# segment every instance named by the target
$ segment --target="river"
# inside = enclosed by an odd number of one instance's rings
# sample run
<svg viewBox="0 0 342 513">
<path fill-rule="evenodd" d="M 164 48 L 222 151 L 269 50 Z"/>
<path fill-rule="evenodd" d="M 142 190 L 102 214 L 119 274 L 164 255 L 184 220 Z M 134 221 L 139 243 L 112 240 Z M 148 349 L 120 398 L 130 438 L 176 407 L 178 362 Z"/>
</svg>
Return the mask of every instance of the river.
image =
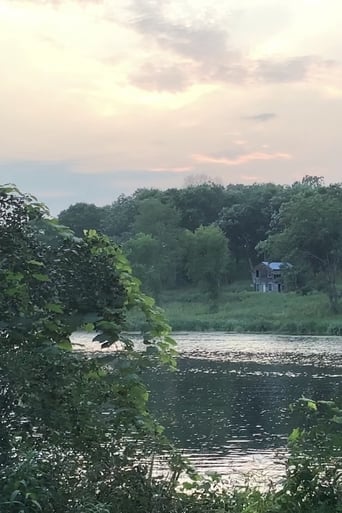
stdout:
<svg viewBox="0 0 342 513">
<path fill-rule="evenodd" d="M 265 475 L 269 478 L 277 478 L 283 471 L 283 465 L 286 455 L 286 443 L 288 435 L 294 425 L 289 412 L 289 405 L 302 396 L 314 399 L 333 399 L 342 394 L 342 337 L 313 337 L 237 334 L 216 333 L 174 333 L 180 355 L 176 374 L 155 369 L 147 378 L 150 395 L 150 408 L 166 428 L 167 435 L 200 472 L 219 472 L 225 476 L 238 475 L 247 475 L 263 479 Z"/>
<path fill-rule="evenodd" d="M 217 333 L 175 333 L 180 355 L 178 365 L 179 371 L 175 374 L 166 374 L 156 370 L 149 378 L 151 393 L 151 408 L 166 427 L 167 434 L 201 472 L 218 472 L 226 476 L 241 474 L 261 477 L 265 475 L 276 478 L 283 470 L 283 465 L 286 455 L 286 443 L 288 435 L 294 425 L 289 412 L 289 405 L 302 396 L 314 399 L 333 399 L 342 393 L 342 339 L 337 337 L 299 337 L 264 335 L 247 335 Z"/>
</svg>

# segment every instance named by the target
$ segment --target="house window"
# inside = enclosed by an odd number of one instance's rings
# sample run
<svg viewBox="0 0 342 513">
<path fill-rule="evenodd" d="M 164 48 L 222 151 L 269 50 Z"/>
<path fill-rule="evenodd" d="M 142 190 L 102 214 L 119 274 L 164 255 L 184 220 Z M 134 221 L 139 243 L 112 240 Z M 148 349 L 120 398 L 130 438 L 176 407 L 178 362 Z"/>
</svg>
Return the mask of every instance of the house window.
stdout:
<svg viewBox="0 0 342 513">
<path fill-rule="evenodd" d="M 260 287 L 259 284 L 256 284 L 256 291 L 259 292 L 260 291 Z"/>
<path fill-rule="evenodd" d="M 256 270 L 255 272 L 256 278 L 259 278 L 259 270 Z"/>
<path fill-rule="evenodd" d="M 269 283 L 268 285 L 268 289 L 271 293 L 273 289 L 272 283 Z"/>
</svg>

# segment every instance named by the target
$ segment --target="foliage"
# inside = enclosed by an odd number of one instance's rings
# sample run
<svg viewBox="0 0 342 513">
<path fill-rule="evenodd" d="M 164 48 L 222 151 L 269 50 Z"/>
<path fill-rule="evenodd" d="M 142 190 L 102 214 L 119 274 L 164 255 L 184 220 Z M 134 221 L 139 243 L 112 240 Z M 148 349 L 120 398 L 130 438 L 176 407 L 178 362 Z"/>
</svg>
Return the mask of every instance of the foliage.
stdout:
<svg viewBox="0 0 342 513">
<path fill-rule="evenodd" d="M 81 203 L 77 203 L 60 212 L 58 218 L 60 223 L 69 227 L 72 229 L 76 236 L 82 237 L 84 230 L 94 229 L 98 231 L 101 227 L 105 211 L 104 209 L 93 204 Z"/>
<path fill-rule="evenodd" d="M 174 205 L 180 214 L 180 224 L 182 228 L 192 231 L 194 231 L 201 226 L 208 226 L 216 221 L 221 210 L 225 205 L 226 200 L 225 195 L 225 190 L 223 186 L 210 182 L 191 186 L 180 189 L 170 189 L 164 192 L 170 203 Z"/>
<path fill-rule="evenodd" d="M 206 294 L 195 286 L 189 286 L 172 290 L 163 290 L 159 296 L 159 301 L 175 331 L 227 331 L 241 333 L 272 333 L 300 335 L 340 335 L 342 331 L 342 323 L 340 317 L 330 311 L 329 304 L 325 294 L 320 292 L 307 294 L 303 296 L 293 292 L 285 294 L 255 294 L 251 289 L 249 282 L 234 282 L 229 285 L 223 285 L 220 289 L 220 295 L 217 308 L 213 309 Z M 141 321 L 138 317 L 129 315 L 128 319 L 132 329 L 139 329 Z"/>
<path fill-rule="evenodd" d="M 277 511 L 296 513 L 316 512 L 323 513 L 342 512 L 342 484 L 341 480 L 342 464 L 342 409 L 334 401 L 315 401 L 301 397 L 291 408 L 296 417 L 299 426 L 293 430 L 289 438 L 290 457 L 288 463 L 286 479 L 283 487 L 276 497 Z"/>
<path fill-rule="evenodd" d="M 291 454 L 286 478 L 280 487 L 263 492 L 251 489 L 224 488 L 216 474 L 199 479 L 162 436 L 162 427 L 149 415 L 147 408 L 148 392 L 141 378 L 142 371 L 160 362 L 174 368 L 175 350 L 169 327 L 152 299 L 141 293 L 139 281 L 133 277 L 130 266 L 120 249 L 106 237 L 90 229 L 81 240 L 50 219 L 46 208 L 30 196 L 22 194 L 13 186 L 1 186 L 0 191 L 0 414 L 0 512 L 5 513 L 151 513 L 307 513 L 341 513 L 341 439 L 342 411 L 339 405 L 329 402 L 302 399 L 294 409 L 302 415 L 302 427 L 295 429 L 290 438 Z M 110 353 L 95 352 L 91 358 L 83 352 L 72 351 L 69 335 L 80 326 L 95 332 L 94 342 L 106 347 L 120 340 L 123 349 Z M 206 256 L 201 263 L 201 276 L 206 273 L 206 260 L 211 260 L 211 247 L 220 252 L 226 240 L 217 227 L 200 227 L 189 237 Z M 127 314 L 138 309 L 144 319 L 143 341 L 148 349 L 144 352 L 135 351 L 133 340 L 125 332 Z M 170 475 L 166 478 L 153 477 L 153 456 L 160 453 L 170 455 Z M 227 298 L 230 304 L 253 300 L 256 295 L 236 291 Z M 265 297 L 265 301 L 297 301 L 300 297 L 278 295 L 277 299 Z M 189 478 L 180 488 L 176 488 L 181 471 L 187 471 Z M 153 240 L 152 234 L 141 242 Z M 221 270 L 219 259 L 215 265 Z"/>
<path fill-rule="evenodd" d="M 262 184 L 246 187 L 240 196 L 240 200 L 235 202 L 229 207 L 222 208 L 218 220 L 218 224 L 226 235 L 229 241 L 230 248 L 236 259 L 247 258 L 251 268 L 256 262 L 256 257 L 255 248 L 258 242 L 264 239 L 269 229 L 270 223 L 272 218 L 279 207 L 277 199 L 281 189 L 280 187 L 273 184 Z"/>
<path fill-rule="evenodd" d="M 312 290 L 322 290 L 328 295 L 332 310 L 337 311 L 339 294 L 337 279 L 342 270 L 339 231 L 341 184 L 325 187 L 322 177 L 307 176 L 290 186 L 283 186 L 270 183 L 247 185 L 231 184 L 224 186 L 208 182 L 177 189 L 173 188 L 163 191 L 156 189 L 140 189 L 130 196 L 122 195 L 109 206 L 100 208 L 93 205 L 76 204 L 60 214 L 60 220 L 77 231 L 80 237 L 85 228 L 99 228 L 117 242 L 123 243 L 142 282 L 144 290 L 159 294 L 160 289 L 179 288 L 190 282 L 187 255 L 188 230 L 194 233 L 199 227 L 219 226 L 224 233 L 232 258 L 236 261 L 229 280 L 250 279 L 250 271 L 259 260 L 288 260 L 295 265 L 288 275 L 288 287 L 306 294 Z M 160 258 L 157 266 L 151 266 L 146 252 L 141 249 L 142 239 L 135 240 L 140 234 L 151 236 L 159 245 Z"/>
<path fill-rule="evenodd" d="M 275 232 L 269 236 L 265 243 L 259 246 L 263 252 L 269 255 L 274 255 L 280 259 L 290 261 L 299 272 L 308 274 L 304 283 L 308 283 L 308 276 L 316 286 L 327 293 L 332 311 L 337 312 L 339 293 L 337 287 L 337 279 L 342 263 L 342 190 L 337 186 L 323 187 L 318 186 L 305 189 L 294 195 L 289 202 L 283 204 L 280 210 Z"/>
<path fill-rule="evenodd" d="M 138 204 L 138 211 L 134 223 L 134 229 L 135 233 L 146 233 L 156 237 L 161 240 L 167 241 L 176 232 L 179 225 L 179 214 L 175 208 L 162 202 L 159 198 L 152 198 L 154 197 L 141 200 Z"/>
<path fill-rule="evenodd" d="M 2 450 L 0 464 L 0 510 L 5 513 L 44 511 L 58 513 L 69 511 L 120 511 L 135 489 L 146 487 L 146 494 L 153 487 L 146 465 L 150 455 L 167 443 L 162 436 L 162 429 L 149 415 L 147 409 L 148 392 L 141 379 L 141 370 L 159 361 L 169 366 L 174 366 L 175 351 L 169 328 L 154 301 L 141 293 L 139 283 L 132 275 L 130 266 L 120 250 L 105 237 L 91 230 L 81 240 L 76 238 L 47 217 L 47 210 L 32 197 L 20 193 L 14 186 L 3 186 L 0 190 L 0 305 L 1 309 L 0 340 L 0 406 L 1 410 L 0 433 Z M 87 329 L 96 331 L 94 341 L 105 347 L 120 339 L 123 349 L 106 358 L 100 354 L 91 358 L 85 353 L 71 351 L 70 334 L 86 321 Z M 133 342 L 124 332 L 126 312 L 138 308 L 145 317 L 144 341 L 150 349 L 144 353 L 135 352 Z M 45 239 L 42 226 L 49 227 L 49 236 Z M 55 232 L 55 244 L 51 246 L 51 230 Z"/>
<path fill-rule="evenodd" d="M 220 229 L 215 226 L 209 226 L 207 227 L 201 226 L 193 232 L 187 232 L 187 252 L 186 265 L 188 275 L 192 283 L 197 283 L 201 284 L 205 292 L 207 292 L 211 300 L 217 300 L 222 282 L 228 273 L 229 263 L 229 255 L 226 238 Z"/>
<path fill-rule="evenodd" d="M 161 291 L 162 277 L 163 268 L 161 264 L 161 245 L 159 240 L 149 234 L 139 233 L 127 241 L 125 245 L 125 250 L 134 271 L 134 273 L 143 283 L 146 291 L 152 294 L 156 297 Z"/>
<path fill-rule="evenodd" d="M 132 227 L 137 211 L 137 203 L 135 199 L 121 194 L 111 205 L 105 208 L 105 210 L 101 226 L 101 231 L 106 234 L 114 240 L 118 242 L 123 242 L 130 238 L 133 232 Z"/>
</svg>

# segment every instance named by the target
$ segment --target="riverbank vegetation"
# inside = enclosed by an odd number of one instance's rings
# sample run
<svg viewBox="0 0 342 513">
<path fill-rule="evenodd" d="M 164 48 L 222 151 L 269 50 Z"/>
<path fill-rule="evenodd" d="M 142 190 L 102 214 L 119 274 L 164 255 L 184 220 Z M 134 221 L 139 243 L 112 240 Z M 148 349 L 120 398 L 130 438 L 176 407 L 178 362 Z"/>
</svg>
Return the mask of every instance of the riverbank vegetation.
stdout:
<svg viewBox="0 0 342 513">
<path fill-rule="evenodd" d="M 320 292 L 311 293 L 304 296 L 293 292 L 282 294 L 258 294 L 250 290 L 249 282 L 244 282 L 222 287 L 219 301 L 213 303 L 208 301 L 205 295 L 199 288 L 188 288 L 165 291 L 159 296 L 159 303 L 165 311 L 167 318 L 175 331 L 224 331 L 240 333 L 265 333 L 303 335 L 342 335 L 342 321 L 340 317 L 331 311 L 328 299 L 324 293 Z M 131 321 L 131 329 L 140 329 L 139 318 L 135 316 Z"/>
<path fill-rule="evenodd" d="M 295 323 L 302 322 L 304 332 L 328 333 L 335 320 L 329 315 L 325 322 L 315 324 L 316 319 L 308 319 L 305 312 L 312 299 L 307 299 L 309 294 L 316 295 L 325 312 L 325 302 L 318 298 L 323 293 L 328 300 L 330 312 L 337 322 L 340 309 L 342 256 L 342 184 L 325 186 L 321 177 L 306 176 L 301 181 L 288 186 L 272 184 L 234 185 L 224 186 L 209 182 L 178 189 L 159 190 L 155 189 L 140 189 L 130 196 L 121 196 L 109 206 L 99 207 L 82 203 L 71 206 L 59 214 L 60 222 L 72 228 L 80 236 L 84 229 L 94 228 L 99 229 L 122 247 L 142 285 L 144 291 L 151 294 L 168 309 L 168 303 L 163 299 L 169 294 L 184 296 L 183 290 L 198 288 L 205 302 L 225 314 L 220 324 L 218 315 L 209 317 L 208 312 L 203 311 L 202 326 L 209 322 L 209 329 L 239 329 L 240 317 L 235 318 L 234 304 L 240 302 L 241 294 L 227 304 L 227 286 L 232 290 L 242 279 L 252 285 L 252 271 L 255 265 L 263 261 L 290 262 L 291 266 L 283 275 L 282 289 L 304 296 L 302 301 L 283 300 L 284 305 L 295 303 L 304 316 L 290 315 L 283 319 L 264 319 L 263 311 L 269 300 L 256 293 L 255 303 L 260 301 L 260 308 L 251 313 L 249 321 L 242 320 L 242 331 L 252 331 L 250 324 L 255 323 L 255 330 L 289 332 L 291 322 L 294 328 L 293 333 L 301 333 L 301 328 Z M 180 328 L 184 323 L 182 315 L 175 317 L 176 309 L 169 310 L 174 325 Z M 248 308 L 253 301 L 246 294 L 243 300 Z M 191 310 L 187 321 L 194 328 L 198 323 L 192 321 Z M 274 300 L 280 307 L 283 302 L 274 296 Z M 310 320 L 313 324 L 312 331 L 307 327 Z"/>
<path fill-rule="evenodd" d="M 291 456 L 284 481 L 264 492 L 247 488 L 224 487 L 217 476 L 198 477 L 163 435 L 163 427 L 148 412 L 148 391 L 142 379 L 142 373 L 152 366 L 162 365 L 174 371 L 176 354 L 169 326 L 151 298 L 143 294 L 122 251 L 106 237 L 90 230 L 79 239 L 49 218 L 47 209 L 32 197 L 21 193 L 15 187 L 0 187 L 0 467 L 0 513 L 233 513 L 340 513 L 342 501 L 340 458 L 342 411 L 335 403 L 303 399 L 298 406 L 303 418 L 290 437 Z M 127 333 L 126 318 L 131 310 L 139 310 L 145 321 L 141 340 L 147 351 L 137 351 Z M 71 334 L 80 327 L 94 333 L 94 346 L 99 348 L 91 356 L 82 351 L 74 351 L 70 341 Z M 153 472 L 154 458 L 164 454 L 168 474 Z M 109 354 L 100 351 L 117 341 L 121 341 L 121 349 Z"/>
</svg>

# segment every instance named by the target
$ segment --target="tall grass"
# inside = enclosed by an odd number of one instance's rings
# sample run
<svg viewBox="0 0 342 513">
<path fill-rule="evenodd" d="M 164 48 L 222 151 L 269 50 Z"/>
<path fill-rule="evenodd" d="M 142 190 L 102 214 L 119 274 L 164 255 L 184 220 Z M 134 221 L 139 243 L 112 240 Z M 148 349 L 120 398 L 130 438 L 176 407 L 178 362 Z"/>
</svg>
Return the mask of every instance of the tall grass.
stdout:
<svg viewBox="0 0 342 513">
<path fill-rule="evenodd" d="M 243 284 L 235 285 L 222 289 L 220 299 L 215 303 L 210 302 L 204 293 L 195 288 L 188 288 L 179 290 L 165 291 L 161 294 L 159 301 L 160 306 L 165 310 L 167 318 L 175 331 L 221 331 L 255 333 L 269 333 L 311 335 L 342 335 L 342 317 L 330 312 L 328 301 L 325 295 L 317 293 L 304 296 L 293 293 L 282 294 L 272 293 L 258 293 L 248 290 L 248 285 Z M 139 319 L 131 318 L 131 328 L 140 329 Z"/>
</svg>

